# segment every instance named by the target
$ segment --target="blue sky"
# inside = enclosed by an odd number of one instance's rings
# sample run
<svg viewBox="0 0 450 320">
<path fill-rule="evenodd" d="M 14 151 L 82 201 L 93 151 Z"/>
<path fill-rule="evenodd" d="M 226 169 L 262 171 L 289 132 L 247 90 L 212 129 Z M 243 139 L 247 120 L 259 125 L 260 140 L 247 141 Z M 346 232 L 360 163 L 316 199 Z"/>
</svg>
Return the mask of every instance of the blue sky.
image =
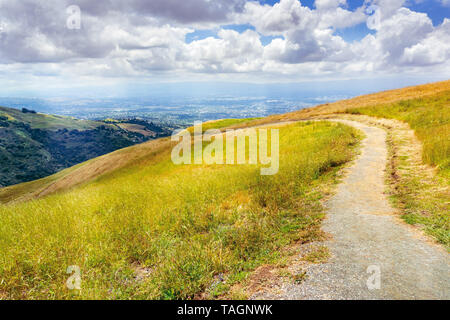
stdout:
<svg viewBox="0 0 450 320">
<path fill-rule="evenodd" d="M 200 40 L 208 38 L 208 37 L 219 38 L 218 33 L 219 29 L 232 30 L 236 31 L 240 33 L 244 32 L 247 30 L 251 30 L 256 31 L 254 26 L 247 24 L 233 24 L 229 25 L 223 25 L 215 29 L 197 30 L 193 32 L 186 35 L 186 43 L 190 43 L 196 40 Z M 260 40 L 263 45 L 267 45 L 277 38 L 282 39 L 284 36 L 274 36 L 260 35 Z"/>
<path fill-rule="evenodd" d="M 26 1 L 0 0 L 0 95 L 5 96 L 17 92 L 42 90 L 54 92 L 68 89 L 81 91 L 98 86 L 116 88 L 133 83 L 201 82 L 286 83 L 373 79 L 381 83 L 387 79 L 446 79 L 450 73 L 450 0 L 261 0 L 257 1 L 235 0 L 158 0 L 146 1 L 70 0 Z"/>
<path fill-rule="evenodd" d="M 413 1 L 406 1 L 404 5 L 405 7 L 417 12 L 426 13 L 431 20 L 434 26 L 441 24 L 445 18 L 450 18 L 450 7 L 443 4 L 444 2 L 437 0 L 429 0 Z M 367 28 L 365 21 L 355 26 L 339 29 L 336 30 L 336 34 L 340 36 L 345 40 L 351 42 L 356 40 L 360 40 L 370 33 L 374 33 L 374 31 Z M 204 39 L 208 37 L 217 37 L 217 29 L 209 29 L 205 30 L 198 30 L 186 36 L 186 41 L 190 43 L 194 40 Z M 348 0 L 345 7 L 352 11 L 364 5 L 365 0 Z M 239 25 L 220 26 L 224 28 L 231 28 L 237 31 L 242 32 L 249 29 L 254 30 L 256 29 L 250 24 Z M 301 4 L 311 9 L 315 9 L 314 0 L 302 0 Z M 273 6 L 281 1 L 278 0 L 259 0 L 259 3 Z M 269 37 L 262 35 L 261 38 L 263 44 L 268 44 L 276 37 Z"/>
<path fill-rule="evenodd" d="M 405 1 L 404 6 L 414 11 L 427 13 L 432 20 L 435 25 L 442 23 L 443 19 L 447 17 L 448 19 L 450 9 L 448 5 L 443 4 L 448 2 L 436 0 L 425 0 L 419 1 L 411 0 L 409 1 Z M 347 0 L 347 6 L 350 10 L 354 10 L 360 7 L 364 4 L 365 0 Z M 314 4 L 314 0 L 301 0 L 302 5 L 306 6 L 312 9 L 315 8 Z M 273 5 L 280 2 L 279 0 L 259 0 L 259 3 L 264 4 Z"/>
</svg>

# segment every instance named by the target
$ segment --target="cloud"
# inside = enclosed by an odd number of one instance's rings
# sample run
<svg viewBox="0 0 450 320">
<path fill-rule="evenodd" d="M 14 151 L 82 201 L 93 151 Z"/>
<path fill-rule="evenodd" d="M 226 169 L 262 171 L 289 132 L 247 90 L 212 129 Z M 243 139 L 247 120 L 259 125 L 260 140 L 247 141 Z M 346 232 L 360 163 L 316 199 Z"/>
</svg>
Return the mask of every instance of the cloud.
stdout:
<svg viewBox="0 0 450 320">
<path fill-rule="evenodd" d="M 49 0 L 45 1 L 31 0 L 14 1 L 0 0 L 0 76 L 7 77 L 18 72 L 38 77 L 43 74 L 58 77 L 153 77 L 194 75 L 198 77 L 211 74 L 235 76 L 239 74 L 273 77 L 279 77 L 300 75 L 304 77 L 334 74 L 338 77 L 356 74 L 405 70 L 433 70 L 437 66 L 449 65 L 450 24 L 448 18 L 439 26 L 434 26 L 427 15 L 404 8 L 405 0 L 380 0 L 366 1 L 358 8 L 350 10 L 346 0 L 315 0 L 315 10 L 304 6 L 297 0 L 283 0 L 273 5 L 262 4 L 256 1 L 232 0 L 148 0 Z M 366 9 L 373 4 L 380 11 L 380 21 L 375 30 L 358 41 L 348 42 L 336 32 L 359 26 L 367 21 Z M 67 7 L 72 4 L 79 5 L 82 14 L 81 29 L 73 30 L 66 28 Z M 217 36 L 186 43 L 186 35 L 197 30 L 207 30 Z M 223 28 L 228 24 L 241 24 L 252 28 L 240 32 Z"/>
<path fill-rule="evenodd" d="M 316 0 L 315 3 L 315 7 L 319 10 L 326 10 L 324 11 L 334 10 L 338 8 L 340 6 L 345 5 L 347 4 L 346 0 Z"/>
<path fill-rule="evenodd" d="M 332 60 L 337 61 L 340 55 L 351 55 L 351 52 L 347 51 L 348 45 L 339 36 L 333 36 L 331 30 L 313 30 L 310 32 L 305 32 L 302 30 L 293 30 L 287 34 L 286 40 L 277 39 L 275 40 L 265 48 L 266 58 L 274 60 L 278 60 L 285 63 L 292 64 Z"/>
<path fill-rule="evenodd" d="M 366 14 L 364 12 L 364 7 L 361 7 L 354 11 L 349 11 L 345 9 L 339 7 L 332 10 L 328 10 L 320 13 L 320 22 L 319 26 L 322 28 L 326 28 L 339 29 L 348 28 L 357 25 L 361 23 L 366 22 L 367 18 Z"/>
<path fill-rule="evenodd" d="M 88 0 L 79 0 L 72 3 L 80 6 L 85 13 L 95 16 L 101 16 L 106 15 L 113 11 L 125 14 L 133 14 L 141 16 L 148 16 L 162 18 L 166 19 L 171 22 L 181 23 L 186 24 L 190 23 L 209 22 L 214 22 L 214 23 L 227 21 L 229 16 L 234 13 L 242 11 L 245 4 L 245 0 L 185 0 L 181 1 L 177 0 L 153 0 L 149 1 L 143 0 L 98 0 L 94 1 Z"/>
<path fill-rule="evenodd" d="M 184 57 L 186 62 L 185 66 L 191 71 L 212 73 L 221 72 L 229 73 L 230 72 L 251 72 L 260 70 L 262 66 L 262 59 L 263 47 L 261 43 L 259 35 L 254 31 L 250 30 L 240 33 L 233 30 L 227 30 L 221 29 L 218 33 L 218 39 L 212 37 L 202 40 L 194 41 L 186 46 L 187 53 Z"/>
<path fill-rule="evenodd" d="M 303 6 L 301 4 L 298 0 L 282 0 L 273 6 L 265 5 L 263 6 L 255 2 L 247 2 L 243 15 L 243 19 L 255 26 L 257 31 L 266 35 L 279 35 L 294 28 L 304 30 L 310 29 L 310 26 L 316 25 L 318 21 L 316 16 L 311 9 Z"/>
<path fill-rule="evenodd" d="M 97 58 L 106 57 L 114 49 L 114 45 L 103 34 L 104 26 L 97 23 L 97 19 L 90 17 L 85 17 L 83 21 L 83 28 L 75 32 L 66 27 L 67 14 L 65 5 L 63 1 L 59 2 L 50 1 L 46 2 L 40 2 L 27 0 L 14 2 L 2 0 L 0 4 L 0 18 L 5 26 L 3 31 L 0 35 L 0 52 L 2 61 L 29 63 L 34 62 L 58 62 L 74 57 Z"/>
<path fill-rule="evenodd" d="M 382 20 L 375 35 L 368 35 L 360 42 L 353 45 L 353 50 L 358 57 L 363 60 L 368 61 L 370 66 L 379 69 L 386 69 L 398 67 L 405 63 L 405 50 L 420 43 L 429 36 L 433 32 L 434 28 L 431 21 L 426 14 L 414 12 L 406 8 L 400 8 L 387 19 Z"/>
<path fill-rule="evenodd" d="M 445 19 L 441 26 L 440 26 L 430 33 L 421 41 L 409 47 L 405 48 L 401 61 L 404 64 L 414 66 L 424 66 L 440 64 L 450 61 L 450 19 Z"/>
<path fill-rule="evenodd" d="M 334 61 L 341 60 L 345 56 L 350 57 L 351 53 L 348 49 L 348 45 L 338 36 L 333 35 L 335 29 L 354 25 L 362 22 L 365 17 L 361 10 L 351 12 L 338 7 L 347 3 L 341 0 L 326 0 L 316 1 L 317 10 L 312 10 L 304 6 L 297 0 L 282 0 L 277 4 L 270 6 L 262 6 L 255 3 L 249 3 L 246 7 L 246 14 L 251 15 L 249 19 L 255 26 L 258 32 L 268 35 L 284 35 L 284 40 L 276 39 L 265 48 L 265 58 L 291 64 L 328 60 Z"/>
</svg>

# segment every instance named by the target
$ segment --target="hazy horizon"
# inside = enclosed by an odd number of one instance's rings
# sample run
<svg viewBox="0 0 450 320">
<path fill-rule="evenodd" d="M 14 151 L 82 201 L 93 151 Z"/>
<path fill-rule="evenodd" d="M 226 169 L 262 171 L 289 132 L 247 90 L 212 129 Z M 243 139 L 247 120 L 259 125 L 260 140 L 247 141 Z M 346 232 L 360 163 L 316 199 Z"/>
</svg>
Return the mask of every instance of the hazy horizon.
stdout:
<svg viewBox="0 0 450 320">
<path fill-rule="evenodd" d="M 136 84 L 129 86 L 110 88 L 93 88 L 82 90 L 76 88 L 55 94 L 51 92 L 39 92 L 38 96 L 30 92 L 7 96 L 0 96 L 0 105 L 19 109 L 28 108 L 40 112 L 75 117 L 83 119 L 126 118 L 141 117 L 156 121 L 178 122 L 191 124 L 194 120 L 208 121 L 223 118 L 238 118 L 261 117 L 276 114 L 289 112 L 321 104 L 354 97 L 360 95 L 430 82 L 440 79 L 407 78 L 403 79 L 391 78 L 383 81 L 376 79 L 330 81 L 295 83 L 275 83 L 267 84 L 245 83 L 216 83 L 212 82 L 196 83 L 174 83 Z"/>
</svg>

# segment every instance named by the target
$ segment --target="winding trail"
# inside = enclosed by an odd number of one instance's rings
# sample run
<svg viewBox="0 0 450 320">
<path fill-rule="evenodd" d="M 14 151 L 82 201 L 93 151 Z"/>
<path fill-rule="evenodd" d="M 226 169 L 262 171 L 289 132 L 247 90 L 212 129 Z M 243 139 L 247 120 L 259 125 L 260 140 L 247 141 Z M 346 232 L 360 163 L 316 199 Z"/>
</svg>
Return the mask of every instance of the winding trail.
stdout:
<svg viewBox="0 0 450 320">
<path fill-rule="evenodd" d="M 331 239 L 324 243 L 330 250 L 331 256 L 327 263 L 311 265 L 306 269 L 308 277 L 299 284 L 287 283 L 282 285 L 276 295 L 269 294 L 258 298 L 281 299 L 432 299 L 450 299 L 450 263 L 449 254 L 439 246 L 431 243 L 420 233 L 404 223 L 397 217 L 385 194 L 385 170 L 387 158 L 386 132 L 381 128 L 369 126 L 359 122 L 344 120 L 331 120 L 341 122 L 361 130 L 367 136 L 362 143 L 361 154 L 350 168 L 342 183 L 338 186 L 336 194 L 326 204 L 328 214 L 322 229 L 331 235 Z M 376 288 L 376 271 L 380 270 L 379 289 Z M 369 290 L 367 280 L 374 286 Z"/>
</svg>

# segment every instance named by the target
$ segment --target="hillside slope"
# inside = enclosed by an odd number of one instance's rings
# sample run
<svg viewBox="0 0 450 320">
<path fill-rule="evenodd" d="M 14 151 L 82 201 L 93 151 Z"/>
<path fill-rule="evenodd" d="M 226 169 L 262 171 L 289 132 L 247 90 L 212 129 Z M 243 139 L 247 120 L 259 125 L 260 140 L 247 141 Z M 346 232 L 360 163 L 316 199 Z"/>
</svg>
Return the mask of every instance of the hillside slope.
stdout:
<svg viewBox="0 0 450 320">
<path fill-rule="evenodd" d="M 72 180 L 91 173 L 90 181 L 64 192 L 58 192 L 37 200 L 27 201 L 0 207 L 0 298 L 47 299 L 101 298 L 138 299 L 169 299 L 192 298 L 206 290 L 214 297 L 228 290 L 225 285 L 210 287 L 215 277 L 226 273 L 227 286 L 241 279 L 258 265 L 278 261 L 281 257 L 279 249 L 294 241 L 308 242 L 323 237 L 319 229 L 324 214 L 319 200 L 326 195 L 329 185 L 335 183 L 338 169 L 352 158 L 359 136 L 351 127 L 327 122 L 313 122 L 280 126 L 280 169 L 278 175 L 261 177 L 258 165 L 173 165 L 170 155 L 173 144 L 167 138 L 117 151 L 77 167 L 56 182 L 65 181 L 79 170 Z M 69 265 L 78 265 L 83 273 L 83 290 L 79 293 L 65 289 L 66 270 Z"/>
<path fill-rule="evenodd" d="M 361 96 L 346 100 L 342 100 L 332 103 L 320 105 L 315 107 L 297 111 L 279 116 L 274 116 L 274 118 L 281 119 L 302 119 L 316 116 L 339 113 L 345 112 L 349 109 L 367 107 L 374 107 L 383 104 L 397 103 L 397 102 L 414 99 L 419 99 L 439 95 L 450 90 L 450 80 L 445 81 L 410 87 L 380 92 Z"/>
<path fill-rule="evenodd" d="M 448 99 L 450 90 L 450 80 L 446 81 L 376 93 L 298 111 L 281 115 L 270 116 L 262 119 L 234 120 L 229 120 L 218 124 L 218 127 L 240 128 L 279 122 L 312 119 L 318 117 L 329 116 L 335 113 L 364 113 L 360 110 L 363 106 L 366 114 L 375 115 L 374 110 L 385 110 L 381 116 L 393 118 L 395 114 L 399 120 L 408 121 L 405 117 L 406 111 L 402 113 L 397 111 L 390 114 L 386 109 L 395 108 L 406 100 L 415 100 L 414 104 L 416 109 L 418 105 L 422 107 L 416 119 L 420 119 L 423 112 L 427 112 L 428 103 L 423 101 L 421 97 L 439 102 L 431 105 L 433 111 L 428 118 L 427 126 L 429 134 L 421 134 L 421 138 L 427 137 L 440 143 L 430 143 L 430 154 L 436 153 L 441 155 L 439 160 L 444 171 L 448 171 L 449 147 L 449 114 L 450 116 Z M 104 174 L 125 166 L 139 158 L 167 147 L 170 142 L 162 139 L 151 141 L 115 152 L 109 156 L 94 159 L 75 168 L 71 168 L 49 177 L 23 185 L 0 189 L 0 202 L 4 203 L 20 199 L 29 199 L 44 196 L 53 192 L 66 190 L 82 183 L 86 183 Z M 436 135 L 437 122 L 440 123 L 440 134 Z M 436 156 L 428 156 L 424 154 L 424 159 L 436 158 Z M 408 109 L 409 114 L 414 114 L 414 109 Z M 427 161 L 432 164 L 439 164 L 434 162 Z"/>
<path fill-rule="evenodd" d="M 0 107 L 0 187 L 7 186 L 34 180 L 51 175 L 63 169 L 110 152 L 148 140 L 150 136 L 144 134 L 148 131 L 136 130 L 137 124 L 128 124 L 135 126 L 128 129 L 123 123 L 114 124 L 96 121 L 80 120 L 72 118 L 42 114 L 26 109 L 20 110 Z M 118 125 L 124 125 L 123 129 Z"/>
<path fill-rule="evenodd" d="M 129 166 L 141 159 L 152 157 L 157 154 L 169 149 L 172 144 L 169 138 L 161 138 L 118 150 L 109 154 L 84 162 L 74 167 L 63 170 L 54 175 L 33 181 L 0 189 L 0 203 L 7 203 L 17 201 L 22 201 L 39 198 L 53 193 L 68 190 L 83 183 L 87 183 L 102 176 L 119 169 Z M 210 122 L 205 124 L 203 129 L 223 128 L 238 123 L 246 126 L 250 126 L 258 120 L 248 119 L 226 119 L 228 120 Z"/>
<path fill-rule="evenodd" d="M 299 110 L 283 114 L 274 115 L 258 120 L 257 123 L 259 124 L 284 121 L 290 121 L 310 119 L 315 117 L 333 114 L 344 113 L 351 109 L 365 107 L 373 107 L 385 104 L 396 103 L 407 100 L 424 98 L 432 96 L 437 96 L 445 92 L 450 91 L 450 80 L 448 80 L 439 82 L 391 90 L 364 95 L 345 100 L 340 100 L 332 103 L 328 103 L 309 108 Z"/>
<path fill-rule="evenodd" d="M 208 128 L 218 127 L 241 128 L 270 124 L 280 129 L 280 172 L 274 176 L 260 176 L 258 166 L 189 165 L 175 166 L 169 158 L 174 142 L 164 138 L 123 149 L 88 161 L 43 179 L 0 190 L 0 200 L 8 205 L 0 205 L 0 298 L 95 299 L 173 299 L 203 297 L 214 298 L 228 292 L 231 286 L 243 280 L 258 266 L 283 262 L 285 257 L 284 247 L 294 243 L 306 243 L 325 238 L 320 228 L 325 211 L 321 202 L 339 180 L 339 170 L 355 156 L 354 148 L 362 138 L 356 130 L 346 125 L 324 121 L 308 121 L 280 124 L 279 121 L 314 119 L 339 116 L 358 117 L 362 114 L 398 119 L 410 124 L 424 145 L 433 140 L 423 151 L 423 159 L 438 168 L 442 177 L 424 192 L 416 180 L 408 181 L 416 168 L 409 168 L 407 174 L 395 177 L 394 187 L 402 192 L 393 194 L 402 204 L 399 208 L 409 222 L 423 226 L 442 243 L 449 244 L 448 181 L 446 174 L 449 114 L 448 101 L 449 81 L 370 95 L 332 104 L 328 112 L 324 106 L 294 113 L 253 120 L 229 120 L 208 124 Z M 72 265 L 79 266 L 83 273 L 83 291 L 70 291 L 62 285 L 67 278 L 66 267 Z M 398 169 L 396 162 L 390 157 L 388 173 Z M 406 199 L 404 194 L 414 194 L 415 202 Z M 236 292 L 233 298 L 243 298 Z M 391 149 L 399 147 L 392 143 Z"/>
<path fill-rule="evenodd" d="M 436 166 L 449 178 L 450 174 L 450 138 L 450 84 L 450 80 L 376 93 L 339 101 L 310 108 L 279 115 L 274 115 L 254 122 L 259 124 L 283 121 L 291 121 L 322 118 L 330 117 L 336 114 L 356 114 L 367 115 L 382 118 L 395 119 L 409 124 L 423 144 L 423 159 L 425 163 Z"/>
</svg>

